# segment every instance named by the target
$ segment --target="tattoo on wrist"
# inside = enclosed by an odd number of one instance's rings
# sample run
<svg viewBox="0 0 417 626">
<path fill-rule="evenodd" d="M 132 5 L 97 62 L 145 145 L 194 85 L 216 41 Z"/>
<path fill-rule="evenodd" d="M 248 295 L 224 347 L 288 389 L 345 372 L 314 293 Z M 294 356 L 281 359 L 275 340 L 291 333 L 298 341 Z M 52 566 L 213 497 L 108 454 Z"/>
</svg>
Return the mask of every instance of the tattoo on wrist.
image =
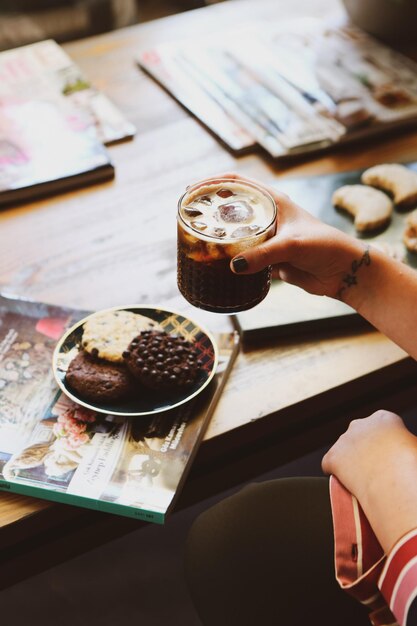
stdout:
<svg viewBox="0 0 417 626">
<path fill-rule="evenodd" d="M 370 247 L 368 245 L 366 249 L 360 260 L 356 260 L 352 261 L 351 265 L 350 272 L 345 275 L 342 280 L 342 283 L 336 295 L 337 298 L 342 299 L 342 295 L 345 291 L 353 286 L 358 284 L 358 278 L 357 274 L 359 270 L 362 266 L 369 266 L 371 263 L 370 251 Z"/>
</svg>

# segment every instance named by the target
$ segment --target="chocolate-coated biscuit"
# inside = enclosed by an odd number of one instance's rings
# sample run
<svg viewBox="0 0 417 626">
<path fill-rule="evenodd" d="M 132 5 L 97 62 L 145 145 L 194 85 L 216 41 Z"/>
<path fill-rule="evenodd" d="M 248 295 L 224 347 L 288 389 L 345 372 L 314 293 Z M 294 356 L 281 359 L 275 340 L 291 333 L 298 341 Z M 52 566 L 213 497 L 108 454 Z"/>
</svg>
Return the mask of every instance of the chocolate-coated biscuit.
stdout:
<svg viewBox="0 0 417 626">
<path fill-rule="evenodd" d="M 144 331 L 133 340 L 123 355 L 129 371 L 145 386 L 155 390 L 173 393 L 189 387 L 197 379 L 198 371 L 202 364 L 198 357 L 198 353 L 194 346 L 183 337 L 169 334 L 163 331 Z"/>
<path fill-rule="evenodd" d="M 124 365 L 110 363 L 96 359 L 84 351 L 80 351 L 75 358 L 71 361 L 66 374 L 66 383 L 82 398 L 95 402 L 113 402 L 129 397 L 136 385 L 134 381 Z"/>
</svg>

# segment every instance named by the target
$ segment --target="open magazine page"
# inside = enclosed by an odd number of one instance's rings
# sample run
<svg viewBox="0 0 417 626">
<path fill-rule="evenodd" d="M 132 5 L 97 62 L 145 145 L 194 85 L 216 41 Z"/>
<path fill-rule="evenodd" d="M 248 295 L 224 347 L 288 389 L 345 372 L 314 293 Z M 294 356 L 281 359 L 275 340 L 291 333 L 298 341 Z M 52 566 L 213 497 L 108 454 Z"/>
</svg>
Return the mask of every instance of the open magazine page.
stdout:
<svg viewBox="0 0 417 626">
<path fill-rule="evenodd" d="M 214 378 L 205 391 L 190 402 L 169 411 L 147 417 L 124 418 L 98 413 L 77 405 L 60 392 L 53 377 L 51 363 L 56 342 L 66 328 L 82 317 L 82 313 L 50 306 L 0 297 L 0 489 L 161 523 L 179 492 L 238 349 L 237 335 L 233 333 L 216 334 L 219 351 L 219 364 Z"/>
<path fill-rule="evenodd" d="M 97 138 L 101 143 L 109 144 L 135 135 L 135 127 L 122 114 L 106 95 L 94 88 L 78 67 L 54 40 L 46 40 L 0 53 L 0 99 L 12 102 L 45 98 L 52 101 L 55 96 L 64 96 L 78 113 L 84 115 L 95 132 Z"/>
</svg>

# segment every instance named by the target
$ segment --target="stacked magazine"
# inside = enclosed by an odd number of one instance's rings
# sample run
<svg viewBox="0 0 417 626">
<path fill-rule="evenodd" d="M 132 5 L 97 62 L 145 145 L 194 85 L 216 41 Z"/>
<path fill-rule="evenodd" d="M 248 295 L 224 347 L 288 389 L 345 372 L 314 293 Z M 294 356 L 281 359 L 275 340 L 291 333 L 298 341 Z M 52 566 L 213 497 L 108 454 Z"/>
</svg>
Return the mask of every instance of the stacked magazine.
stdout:
<svg viewBox="0 0 417 626">
<path fill-rule="evenodd" d="M 54 379 L 52 368 L 52 354 L 57 341 L 66 329 L 86 315 L 79 311 L 0 296 L 0 490 L 12 492 L 108 512 L 162 524 L 178 496 L 233 363 L 239 346 L 237 333 L 215 334 L 219 357 L 216 374 L 208 386 L 197 396 L 179 407 L 147 416 L 129 418 L 99 413 L 80 406 L 61 393 Z"/>
<path fill-rule="evenodd" d="M 114 168 L 109 155 L 104 146 L 134 136 L 135 130 L 133 126 L 104 94 L 93 87 L 77 66 L 57 43 L 51 39 L 0 53 L 0 206 L 8 206 L 15 203 L 79 186 L 107 180 L 114 177 Z"/>
<path fill-rule="evenodd" d="M 417 66 L 407 58 L 385 46 L 355 27 L 338 23 L 326 24 L 312 17 L 284 22 L 262 23 L 213 35 L 209 39 L 199 34 L 199 39 L 166 44 L 140 52 L 138 62 L 142 67 L 212 131 L 234 152 L 239 153 L 259 147 L 276 159 L 323 149 L 338 144 L 417 122 Z"/>
<path fill-rule="evenodd" d="M 94 129 L 98 140 L 106 145 L 135 136 L 135 127 L 122 114 L 107 96 L 95 88 L 60 45 L 51 39 L 1 52 L 0 57 L 0 100 L 2 104 L 6 103 L 33 100 L 60 101 L 63 97 L 69 106 L 83 116 Z"/>
</svg>

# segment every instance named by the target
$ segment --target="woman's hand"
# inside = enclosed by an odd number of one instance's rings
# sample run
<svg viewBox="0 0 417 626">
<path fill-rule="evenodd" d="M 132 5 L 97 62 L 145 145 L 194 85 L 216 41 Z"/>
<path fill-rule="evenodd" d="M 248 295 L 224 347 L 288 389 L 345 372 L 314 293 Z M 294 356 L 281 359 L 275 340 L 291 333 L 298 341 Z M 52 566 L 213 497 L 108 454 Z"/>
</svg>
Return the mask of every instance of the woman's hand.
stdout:
<svg viewBox="0 0 417 626">
<path fill-rule="evenodd" d="M 334 474 L 345 486 L 352 493 L 360 500 L 365 498 L 368 490 L 389 470 L 403 454 L 403 449 L 408 449 L 410 441 L 417 447 L 416 439 L 407 429 L 399 416 L 388 411 L 381 410 L 364 419 L 358 419 L 351 422 L 346 432 L 342 434 L 323 458 L 322 463 L 323 471 L 328 474 Z"/>
<path fill-rule="evenodd" d="M 261 186 L 271 194 L 277 205 L 277 221 L 276 234 L 269 240 L 240 254 L 231 261 L 231 269 L 237 273 L 255 273 L 269 265 L 273 265 L 274 273 L 283 280 L 296 285 L 313 294 L 340 297 L 346 276 L 353 262 L 360 262 L 366 251 L 366 247 L 361 242 L 330 226 L 323 223 L 294 203 L 286 196 L 269 187 Z M 226 173 L 220 177 L 260 184 L 256 181 L 231 173 Z M 216 178 L 204 180 L 202 183 L 215 182 Z"/>
<path fill-rule="evenodd" d="M 242 252 L 231 260 L 231 269 L 237 273 L 253 273 L 271 265 L 282 280 L 300 287 L 313 294 L 328 296 L 342 300 L 411 355 L 417 359 L 417 342 L 415 328 L 417 293 L 417 272 L 405 264 L 341 231 L 323 223 L 298 206 L 285 195 L 263 186 L 274 198 L 278 207 L 276 234 L 266 242 Z M 260 184 L 235 174 L 226 173 L 220 177 Z M 218 176 L 201 182 L 202 185 L 218 181 Z"/>
<path fill-rule="evenodd" d="M 417 527 L 417 438 L 407 429 L 399 416 L 389 411 L 381 410 L 366 418 L 352 421 L 348 429 L 329 450 L 322 460 L 322 468 L 325 473 L 335 475 L 339 480 L 359 501 L 384 550 L 388 552 L 400 537 L 410 530 Z"/>
</svg>

